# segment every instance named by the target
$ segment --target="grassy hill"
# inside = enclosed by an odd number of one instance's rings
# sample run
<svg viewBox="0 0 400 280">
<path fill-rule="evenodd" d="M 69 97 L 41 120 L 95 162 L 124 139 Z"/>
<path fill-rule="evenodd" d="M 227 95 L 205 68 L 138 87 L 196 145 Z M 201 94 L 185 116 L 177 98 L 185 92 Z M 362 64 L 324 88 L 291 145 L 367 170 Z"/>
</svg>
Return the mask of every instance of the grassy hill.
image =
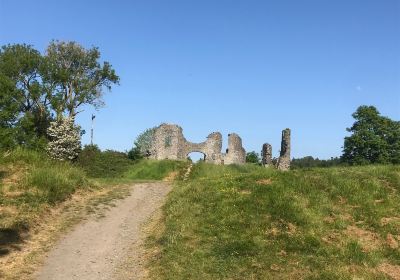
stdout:
<svg viewBox="0 0 400 280">
<path fill-rule="evenodd" d="M 163 227 L 158 226 L 148 241 L 149 250 L 156 252 L 149 267 L 153 279 L 392 279 L 399 279 L 400 271 L 400 166 L 373 166 L 298 170 L 282 172 L 251 165 L 237 166 L 219 166 L 204 164 L 196 164 L 189 180 L 177 182 L 164 208 Z"/>
<path fill-rule="evenodd" d="M 49 217 L 52 213 L 56 216 L 65 211 L 62 204 L 70 201 L 73 195 L 77 196 L 77 200 L 83 201 L 89 197 L 94 200 L 93 204 L 103 204 L 113 199 L 127 194 L 129 184 L 139 180 L 160 180 L 171 174 L 177 174 L 187 166 L 187 162 L 167 161 L 130 161 L 125 154 L 113 151 L 88 153 L 76 163 L 52 161 L 46 155 L 33 151 L 21 149 L 17 149 L 12 152 L 0 152 L 0 257 L 19 250 L 26 245 L 23 241 L 28 238 L 30 234 L 34 234 L 43 226 L 50 222 L 54 217 Z M 89 205 L 81 206 L 77 211 L 85 210 L 92 211 Z"/>
</svg>

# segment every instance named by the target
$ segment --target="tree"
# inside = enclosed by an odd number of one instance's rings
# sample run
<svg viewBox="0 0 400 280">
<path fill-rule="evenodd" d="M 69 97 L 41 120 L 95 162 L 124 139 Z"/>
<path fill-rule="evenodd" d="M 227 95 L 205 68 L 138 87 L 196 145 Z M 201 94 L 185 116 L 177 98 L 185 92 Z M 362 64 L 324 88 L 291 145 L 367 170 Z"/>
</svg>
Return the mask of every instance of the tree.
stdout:
<svg viewBox="0 0 400 280">
<path fill-rule="evenodd" d="M 260 161 L 259 154 L 254 151 L 250 152 L 249 151 L 246 155 L 246 162 L 251 163 L 253 163 L 258 164 Z"/>
<path fill-rule="evenodd" d="M 58 118 L 65 113 L 70 117 L 74 117 L 79 113 L 78 108 L 85 104 L 93 105 L 96 108 L 103 105 L 102 96 L 104 88 L 111 90 L 112 84 L 119 84 L 119 78 L 108 62 L 105 62 L 101 65 L 99 61 L 100 55 L 98 48 L 94 47 L 90 49 L 86 49 L 77 43 L 73 42 L 52 41 L 46 50 L 45 61 L 41 69 L 43 81 L 47 92 L 52 95 L 51 105 Z"/>
<path fill-rule="evenodd" d="M 151 155 L 153 148 L 154 133 L 155 133 L 157 127 L 155 127 L 147 129 L 138 135 L 134 142 L 134 146 L 128 153 L 128 157 L 133 160 L 137 160 L 142 158 L 144 157 L 148 157 Z"/>
<path fill-rule="evenodd" d="M 156 126 L 152 128 L 146 129 L 145 131 L 140 134 L 139 134 L 134 143 L 134 144 L 139 150 L 141 154 L 145 156 L 149 154 L 151 154 L 153 146 L 154 134 L 156 130 Z"/>
<path fill-rule="evenodd" d="M 138 160 L 143 158 L 144 156 L 145 155 L 141 152 L 139 147 L 136 146 L 134 147 L 129 151 L 128 152 L 128 158 L 132 160 Z"/>
<path fill-rule="evenodd" d="M 77 158 L 81 149 L 80 132 L 80 127 L 74 125 L 74 118 L 62 118 L 50 123 L 48 133 L 50 140 L 47 147 L 47 151 L 50 157 L 54 159 L 64 161 L 69 160 L 73 160 Z"/>
<path fill-rule="evenodd" d="M 51 117 L 48 107 L 50 103 L 49 95 L 45 94 L 41 85 L 41 80 L 39 70 L 43 62 L 41 54 L 30 45 L 20 44 L 2 46 L 0 53 L 0 122 L 1 136 L 7 135 L 0 143 L 3 146 L 11 146 L 17 144 L 22 144 L 26 146 L 34 146 L 46 136 L 46 131 Z"/>
<path fill-rule="evenodd" d="M 381 116 L 377 109 L 372 106 L 361 106 L 352 115 L 356 121 L 354 123 L 351 128 L 347 128 L 347 131 L 352 133 L 352 136 L 345 137 L 342 157 L 343 161 L 353 164 L 389 163 L 400 163 L 400 122 L 392 120 L 386 117 Z"/>
</svg>

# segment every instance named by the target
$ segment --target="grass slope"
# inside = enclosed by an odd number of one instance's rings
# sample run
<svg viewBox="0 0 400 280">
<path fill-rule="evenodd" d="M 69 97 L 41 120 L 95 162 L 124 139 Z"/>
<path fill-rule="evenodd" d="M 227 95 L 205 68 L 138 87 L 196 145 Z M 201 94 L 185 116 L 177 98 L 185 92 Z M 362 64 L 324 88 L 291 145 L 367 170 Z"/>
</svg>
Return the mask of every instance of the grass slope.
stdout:
<svg viewBox="0 0 400 280">
<path fill-rule="evenodd" d="M 176 184 L 164 208 L 164 229 L 159 227 L 150 238 L 148 244 L 152 250 L 158 252 L 149 266 L 152 279 L 388 279 L 400 276 L 400 194 L 400 166 L 374 166 L 299 170 L 281 172 L 250 165 L 238 166 L 219 166 L 204 164 L 195 164 L 190 180 Z"/>
<path fill-rule="evenodd" d="M 130 184 L 138 180 L 161 180 L 172 172 L 178 172 L 186 166 L 187 162 L 165 161 L 144 161 L 135 162 L 128 159 L 124 154 L 113 151 L 97 152 L 93 155 L 86 153 L 86 157 L 74 164 L 67 162 L 60 162 L 51 160 L 44 155 L 36 152 L 22 149 L 17 149 L 11 152 L 0 152 L 0 257 L 14 251 L 19 250 L 31 231 L 42 224 L 47 213 L 57 208 L 61 202 L 69 199 L 78 189 L 80 196 L 96 196 L 95 192 L 101 194 L 105 192 L 114 197 L 117 190 L 110 192 L 106 190 L 113 188 L 117 185 L 121 185 L 120 189 L 125 193 L 126 187 L 121 184 Z M 104 197 L 104 201 L 108 201 L 108 197 Z"/>
<path fill-rule="evenodd" d="M 161 180 L 168 176 L 172 172 L 176 173 L 176 175 L 183 175 L 181 174 L 185 169 L 189 162 L 184 161 L 162 160 L 141 160 L 132 167 L 124 174 L 124 178 L 132 180 Z"/>
<path fill-rule="evenodd" d="M 84 171 L 68 163 L 62 162 L 55 162 L 36 152 L 18 149 L 10 153 L 4 153 L 0 155 L 0 256 L 7 253 L 15 244 L 20 242 L 23 234 L 27 232 L 33 224 L 38 223 L 41 215 L 58 203 L 65 200 L 78 189 L 86 188 L 90 186 L 89 182 Z"/>
</svg>

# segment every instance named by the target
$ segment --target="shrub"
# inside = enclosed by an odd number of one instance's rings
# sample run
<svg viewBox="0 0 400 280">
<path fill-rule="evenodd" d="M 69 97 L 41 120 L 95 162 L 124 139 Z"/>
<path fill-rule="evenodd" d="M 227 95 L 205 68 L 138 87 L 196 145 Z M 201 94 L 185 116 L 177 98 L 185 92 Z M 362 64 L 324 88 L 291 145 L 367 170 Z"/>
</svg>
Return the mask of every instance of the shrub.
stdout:
<svg viewBox="0 0 400 280">
<path fill-rule="evenodd" d="M 47 151 L 50 157 L 53 159 L 64 161 L 67 160 L 72 160 L 76 159 L 81 149 L 80 134 L 80 128 L 74 125 L 74 118 L 60 118 L 62 119 L 50 123 L 50 127 L 48 129 L 48 135 L 50 139 L 47 147 Z"/>
<path fill-rule="evenodd" d="M 259 164 L 260 160 L 259 154 L 254 151 L 250 152 L 249 151 L 246 155 L 246 162 L 248 163 L 252 163 Z"/>
<path fill-rule="evenodd" d="M 95 145 L 86 145 L 79 155 L 77 159 L 77 164 L 85 170 L 88 176 L 98 178 L 120 177 L 135 163 L 129 159 L 126 153 L 111 150 L 107 150 L 103 152 Z"/>
</svg>

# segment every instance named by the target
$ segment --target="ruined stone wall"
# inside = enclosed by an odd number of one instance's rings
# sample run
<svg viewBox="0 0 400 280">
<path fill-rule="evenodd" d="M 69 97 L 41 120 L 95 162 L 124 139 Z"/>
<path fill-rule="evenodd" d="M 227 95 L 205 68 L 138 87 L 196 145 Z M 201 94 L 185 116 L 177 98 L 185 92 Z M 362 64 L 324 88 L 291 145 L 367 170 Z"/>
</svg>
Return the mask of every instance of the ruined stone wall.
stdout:
<svg viewBox="0 0 400 280">
<path fill-rule="evenodd" d="M 262 157 L 262 165 L 266 167 L 269 167 L 273 165 L 272 160 L 272 146 L 268 143 L 264 143 L 262 147 L 261 155 Z"/>
<path fill-rule="evenodd" d="M 204 154 L 205 156 L 205 161 L 211 163 L 215 163 L 220 164 L 221 158 L 222 139 L 222 135 L 218 132 L 214 132 L 207 136 L 207 140 L 205 142 L 199 143 L 194 143 L 186 141 L 185 148 L 185 157 L 183 158 L 187 158 L 188 154 L 192 152 L 200 152 Z"/>
<path fill-rule="evenodd" d="M 200 152 L 204 154 L 206 162 L 218 164 L 229 164 L 234 163 L 239 164 L 245 162 L 245 151 L 242 146 L 242 140 L 238 135 L 233 133 L 229 135 L 228 143 L 229 147 L 229 151 L 226 155 L 221 153 L 222 145 L 222 135 L 218 132 L 214 132 L 208 135 L 206 141 L 199 143 L 193 143 L 186 140 L 182 132 L 182 128 L 177 125 L 171 124 L 162 124 L 155 130 L 152 146 L 150 158 L 157 159 L 157 160 L 166 159 L 182 160 L 186 159 L 189 153 L 194 152 Z"/>
<path fill-rule="evenodd" d="M 153 146 L 150 158 L 159 160 L 164 159 L 180 159 L 184 158 L 184 149 L 186 141 L 184 138 L 181 127 L 175 125 L 167 124 L 162 124 L 155 130 L 154 137 L 152 145 Z"/>
<path fill-rule="evenodd" d="M 277 167 L 279 170 L 283 170 L 285 171 L 290 169 L 290 148 L 291 150 L 290 141 L 290 134 L 291 132 L 289 128 L 288 128 L 284 130 L 283 129 L 282 134 L 281 147 L 280 156 L 277 163 Z"/>
<path fill-rule="evenodd" d="M 237 134 L 233 133 L 232 133 L 228 135 L 228 148 L 227 153 L 223 156 L 224 164 L 244 164 L 246 161 L 246 153 L 243 147 L 242 146 L 242 139 Z"/>
</svg>

